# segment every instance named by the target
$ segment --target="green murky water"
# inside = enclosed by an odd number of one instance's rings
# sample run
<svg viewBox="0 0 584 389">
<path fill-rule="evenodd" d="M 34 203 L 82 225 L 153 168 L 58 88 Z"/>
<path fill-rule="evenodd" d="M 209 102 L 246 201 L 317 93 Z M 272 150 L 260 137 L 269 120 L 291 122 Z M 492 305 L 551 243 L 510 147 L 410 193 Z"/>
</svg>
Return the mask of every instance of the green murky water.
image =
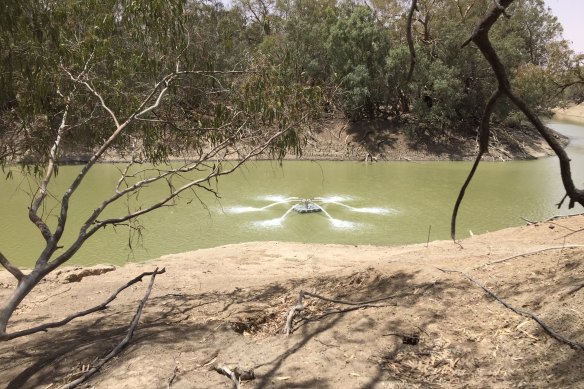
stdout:
<svg viewBox="0 0 584 389">
<path fill-rule="evenodd" d="M 242 170 L 221 180 L 218 187 L 221 198 L 217 199 L 208 193 L 198 192 L 200 199 L 186 198 L 173 207 L 159 210 L 142 218 L 142 240 L 129 246 L 129 228 L 106 229 L 97 233 L 70 262 L 77 264 L 116 263 L 153 258 L 166 254 L 241 242 L 270 240 L 329 243 L 390 245 L 425 242 L 431 225 L 431 240 L 448 238 L 451 211 L 459 189 L 470 168 L 468 162 L 432 162 L 420 163 L 398 162 L 376 163 L 287 161 L 281 165 L 271 162 L 255 162 L 247 164 Z M 460 237 L 522 224 L 520 217 L 539 219 L 559 214 L 554 205 L 563 195 L 557 157 L 538 160 L 481 164 L 461 208 L 458 227 Z M 13 179 L 0 181 L 0 251 L 17 264 L 31 267 L 43 246 L 43 239 L 26 216 L 33 184 L 15 173 Z M 84 219 L 107 196 L 112 194 L 118 179 L 120 166 L 105 164 L 96 166 L 73 199 L 65 241 L 70 242 Z M 584 182 L 584 126 L 554 121 L 551 126 L 573 138 L 568 151 L 573 160 L 575 182 L 581 187 Z M 317 198 L 325 213 L 299 214 L 289 210 L 295 203 L 292 198 Z M 58 193 L 70 183 L 79 167 L 61 167 L 51 191 Z M 149 199 L 163 193 L 164 187 L 153 187 L 132 202 L 136 204 L 147 204 Z M 56 221 L 55 203 L 43 210 L 52 222 Z M 122 204 L 108 212 L 108 216 L 121 215 L 126 206 Z M 572 213 L 583 212 L 582 207 L 577 207 Z"/>
</svg>

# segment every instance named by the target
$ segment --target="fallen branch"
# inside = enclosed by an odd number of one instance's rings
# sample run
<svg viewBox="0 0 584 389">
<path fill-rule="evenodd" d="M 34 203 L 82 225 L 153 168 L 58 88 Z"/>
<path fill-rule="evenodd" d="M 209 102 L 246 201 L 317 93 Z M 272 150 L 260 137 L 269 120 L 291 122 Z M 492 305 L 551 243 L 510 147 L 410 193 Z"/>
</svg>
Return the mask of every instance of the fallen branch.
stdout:
<svg viewBox="0 0 584 389">
<path fill-rule="evenodd" d="M 584 288 L 584 283 L 574 288 L 565 294 L 569 295 L 573 294 Z"/>
<path fill-rule="evenodd" d="M 565 226 L 558 223 L 552 222 L 554 221 L 550 221 L 547 223 L 554 225 L 568 230 L 572 232 L 576 232 L 577 231 L 573 229 Z M 550 228 L 552 228 L 551 226 Z"/>
<path fill-rule="evenodd" d="M 335 310 L 329 310 L 324 312 L 318 316 L 314 317 L 309 317 L 301 319 L 304 322 L 300 324 L 294 329 L 296 330 L 309 322 L 319 321 L 320 320 L 327 316 L 335 314 L 340 314 L 362 309 L 373 308 L 380 308 L 392 306 L 396 306 L 398 304 L 381 304 L 377 305 L 371 304 L 366 304 L 337 309 Z"/>
<path fill-rule="evenodd" d="M 583 229 L 575 230 L 563 236 L 562 238 L 566 238 L 570 236 L 584 231 L 584 227 Z"/>
<path fill-rule="evenodd" d="M 325 312 L 315 320 L 317 320 L 334 313 L 344 313 L 363 308 L 369 308 L 373 307 L 378 308 L 388 306 L 386 305 L 370 305 L 382 301 L 394 298 L 401 297 L 396 295 L 387 296 L 365 301 L 357 302 L 348 301 L 329 298 L 302 290 L 300 290 L 297 304 L 288 311 L 286 323 L 284 330 L 285 335 L 293 333 L 292 322 L 297 312 L 300 312 L 304 310 L 303 300 L 307 297 L 313 297 L 324 301 L 352 306 L 348 308 Z M 423 286 L 421 289 L 423 291 L 428 288 L 435 285 L 435 282 Z M 418 289 L 415 294 L 419 293 Z"/>
<path fill-rule="evenodd" d="M 544 220 L 541 222 L 546 222 L 553 221 L 553 220 L 565 218 L 577 216 L 583 216 L 584 214 L 584 213 L 577 213 L 579 214 L 563 215 L 555 215 Z"/>
<path fill-rule="evenodd" d="M 567 345 L 573 349 L 581 351 L 584 351 L 584 344 L 569 339 L 558 333 L 539 318 L 539 317 L 532 313 L 515 307 L 505 301 L 499 297 L 492 291 L 474 279 L 469 275 L 461 271 L 448 269 L 436 268 L 439 270 L 446 273 L 458 273 L 485 291 L 489 295 L 507 308 L 519 315 L 533 320 L 540 325 L 540 326 L 548 335 L 562 343 Z"/>
<path fill-rule="evenodd" d="M 238 367 L 233 368 L 233 369 L 222 363 L 216 365 L 213 369 L 217 372 L 230 378 L 234 384 L 235 389 L 240 389 L 241 385 L 241 381 L 247 381 L 255 379 L 255 375 L 252 369 L 247 370 L 241 369 Z"/>
<path fill-rule="evenodd" d="M 488 266 L 505 262 L 519 257 L 526 256 L 534 254 L 551 250 L 558 250 L 570 248 L 580 248 L 584 247 L 584 245 L 564 245 L 560 246 L 554 246 L 527 252 L 514 255 L 498 260 L 487 263 L 476 267 L 471 270 L 476 270 Z"/>
<path fill-rule="evenodd" d="M 118 345 L 107 355 L 81 377 L 61 387 L 60 389 L 68 389 L 73 388 L 84 382 L 93 375 L 110 360 L 121 352 L 129 343 L 139 322 L 142 312 L 152 290 L 156 275 L 166 272 L 164 268 L 159 271 L 157 267 L 154 272 L 150 272 L 151 278 L 150 282 L 145 294 L 140 303 L 130 325 L 126 335 Z"/>
<path fill-rule="evenodd" d="M 527 223 L 529 225 L 533 225 L 538 223 L 535 221 L 530 220 L 526 218 L 520 216 L 520 220 L 521 219 Z"/>
<path fill-rule="evenodd" d="M 119 288 L 105 301 L 98 305 L 83 311 L 72 314 L 59 321 L 42 324 L 38 326 L 12 333 L 10 333 L 0 336 L 0 341 L 5 341 L 33 334 L 39 332 L 46 332 L 51 328 L 61 327 L 62 326 L 77 318 L 85 316 L 98 311 L 105 310 L 112 301 L 117 298 L 118 294 L 132 285 L 141 281 L 144 276 L 155 276 L 164 273 L 166 269 L 158 270 L 158 268 L 152 272 L 145 272 L 131 280 Z"/>
</svg>

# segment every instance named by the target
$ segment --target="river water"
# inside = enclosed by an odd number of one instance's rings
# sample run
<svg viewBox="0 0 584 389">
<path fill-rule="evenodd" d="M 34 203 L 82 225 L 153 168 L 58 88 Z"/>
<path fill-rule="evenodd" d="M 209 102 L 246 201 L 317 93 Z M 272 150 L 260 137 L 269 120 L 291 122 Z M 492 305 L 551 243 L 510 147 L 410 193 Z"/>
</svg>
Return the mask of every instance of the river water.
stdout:
<svg viewBox="0 0 584 389">
<path fill-rule="evenodd" d="M 472 165 L 467 162 L 383 162 L 379 163 L 286 161 L 282 162 L 250 162 L 236 173 L 221 180 L 218 186 L 221 199 L 203 191 L 198 198 L 185 198 L 172 207 L 158 210 L 142 218 L 141 239 L 131 238 L 128 227 L 109 228 L 95 234 L 69 263 L 76 264 L 112 263 L 117 264 L 154 258 L 167 254 L 248 241 L 285 241 L 356 244 L 393 245 L 426 242 L 430 230 L 430 240 L 448 239 L 451 212 L 459 189 Z M 458 238 L 523 224 L 521 217 L 536 220 L 559 214 L 580 213 L 582 208 L 556 210 L 555 204 L 565 195 L 561 184 L 557 157 L 531 161 L 481 163 L 459 211 Z M 0 251 L 17 265 L 32 266 L 43 246 L 43 239 L 27 217 L 33 184 L 14 170 L 12 179 L 0 181 Z M 70 242 L 83 219 L 107 196 L 112 194 L 122 166 L 103 164 L 95 167 L 71 203 L 72 213 L 65 236 L 65 243 Z M 571 157 L 575 183 L 581 188 L 584 184 L 584 126 L 566 122 L 552 121 L 549 125 L 572 139 L 567 151 Z M 65 166 L 60 169 L 51 191 L 59 194 L 71 181 L 80 167 Z M 289 210 L 302 198 L 312 198 L 325 212 L 301 214 Z M 135 204 L 147 203 L 149 196 L 161 195 L 164 188 L 153 188 L 131 202 Z M 110 215 L 121 215 L 126 206 L 122 204 L 112 210 Z M 45 214 L 54 215 L 57 211 L 54 203 L 44 209 Z M 57 216 L 50 216 L 49 220 L 54 224 Z"/>
</svg>

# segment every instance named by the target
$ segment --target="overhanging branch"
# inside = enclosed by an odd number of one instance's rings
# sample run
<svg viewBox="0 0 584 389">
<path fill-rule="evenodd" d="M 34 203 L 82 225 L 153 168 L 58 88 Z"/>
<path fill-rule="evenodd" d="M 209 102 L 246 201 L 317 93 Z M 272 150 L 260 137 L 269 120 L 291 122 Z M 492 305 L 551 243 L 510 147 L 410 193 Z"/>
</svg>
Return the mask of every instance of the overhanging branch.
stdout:
<svg viewBox="0 0 584 389">
<path fill-rule="evenodd" d="M 494 2 L 481 22 L 477 25 L 469 39 L 463 43 L 462 48 L 472 41 L 478 47 L 491 67 L 499 85 L 496 94 L 507 96 L 519 110 L 523 112 L 526 117 L 546 141 L 559 158 L 561 179 L 569 200 L 569 208 L 573 208 L 576 202 L 584 206 L 584 190 L 577 188 L 574 184 L 571 173 L 570 159 L 560 142 L 556 139 L 551 131 L 541 121 L 535 113 L 519 96 L 514 93 L 504 66 L 491 43 L 488 36 L 490 29 L 507 8 L 515 0 L 502 0 Z M 491 105 L 500 97 L 493 95 L 486 106 L 481 125 L 481 149 L 469 176 L 462 188 L 454 210 L 451 225 L 451 237 L 455 239 L 455 224 L 458 207 L 464 195 L 464 191 L 476 169 L 478 162 L 488 146 L 483 143 L 482 137 L 488 137 L 489 131 L 489 126 L 487 114 L 492 109 Z"/>
</svg>

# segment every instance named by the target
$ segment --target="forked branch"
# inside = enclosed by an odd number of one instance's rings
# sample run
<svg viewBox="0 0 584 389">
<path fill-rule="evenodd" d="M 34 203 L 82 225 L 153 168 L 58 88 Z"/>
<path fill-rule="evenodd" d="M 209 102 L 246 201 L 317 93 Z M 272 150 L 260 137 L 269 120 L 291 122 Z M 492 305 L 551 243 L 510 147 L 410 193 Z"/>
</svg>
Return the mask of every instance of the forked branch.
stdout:
<svg viewBox="0 0 584 389">
<path fill-rule="evenodd" d="M 160 272 L 157 267 L 155 271 L 150 273 L 151 279 L 148 287 L 143 297 L 131 322 L 125 337 L 122 340 L 113 350 L 96 364 L 81 377 L 61 387 L 60 389 L 68 389 L 73 388 L 87 380 L 109 361 L 117 355 L 128 345 L 132 338 L 135 330 L 138 324 L 144 307 L 148 299 L 153 287 L 156 275 L 161 274 L 165 272 L 164 267 Z M 147 273 L 143 273 L 142 277 Z"/>
<path fill-rule="evenodd" d="M 5 341 L 40 332 L 45 332 L 52 328 L 56 328 L 65 325 L 75 319 L 81 317 L 106 309 L 111 302 L 116 299 L 121 292 L 134 284 L 141 281 L 144 277 L 149 276 L 155 277 L 156 275 L 165 273 L 165 268 L 160 270 L 157 268 L 152 272 L 145 272 L 136 277 L 117 289 L 110 297 L 100 304 L 80 312 L 74 313 L 59 321 L 42 324 L 31 328 L 12 333 L 8 333 L 0 336 L 0 341 Z"/>
<path fill-rule="evenodd" d="M 453 214 L 451 225 L 451 238 L 455 240 L 455 228 L 457 212 L 465 190 L 473 176 L 482 155 L 486 150 L 486 145 L 482 144 L 483 137 L 488 138 L 490 131 L 490 114 L 497 99 L 502 95 L 506 95 L 533 125 L 559 158 L 561 178 L 569 200 L 569 208 L 573 208 L 576 202 L 584 206 L 584 190 L 576 188 L 571 175 L 570 159 L 560 142 L 555 138 L 553 133 L 543 124 L 537 115 L 519 96 L 514 93 L 505 68 L 492 45 L 488 36 L 490 29 L 507 8 L 515 0 L 501 0 L 495 2 L 488 11 L 486 15 L 476 27 L 470 38 L 462 44 L 462 48 L 473 41 L 490 65 L 497 80 L 497 90 L 487 104 L 481 124 L 481 148 L 470 173 L 460 192 Z"/>
<path fill-rule="evenodd" d="M 15 266 L 0 252 L 0 264 L 18 280 L 19 284 L 25 275 L 20 269 Z"/>
</svg>

